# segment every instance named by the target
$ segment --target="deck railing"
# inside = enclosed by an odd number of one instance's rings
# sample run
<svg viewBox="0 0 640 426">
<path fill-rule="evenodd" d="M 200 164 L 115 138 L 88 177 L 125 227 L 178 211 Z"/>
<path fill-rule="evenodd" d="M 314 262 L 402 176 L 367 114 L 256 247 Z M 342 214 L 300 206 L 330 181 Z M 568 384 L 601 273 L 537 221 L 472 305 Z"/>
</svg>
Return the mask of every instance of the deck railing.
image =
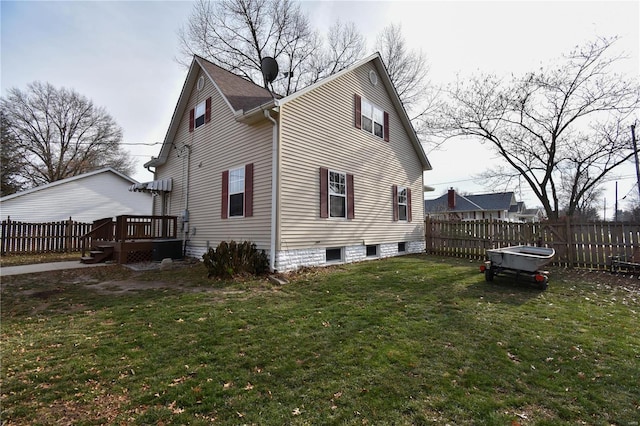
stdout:
<svg viewBox="0 0 640 426">
<path fill-rule="evenodd" d="M 96 241 L 120 242 L 142 240 L 167 239 L 175 239 L 177 235 L 177 216 L 150 216 L 128 215 L 116 216 L 115 222 L 110 218 L 99 219 L 93 222 L 92 229 L 81 237 L 82 247 L 82 256 L 84 257 L 87 249 L 90 249 Z"/>
<path fill-rule="evenodd" d="M 115 230 L 115 241 L 147 239 L 175 239 L 177 235 L 177 216 L 132 216 L 125 215 L 116 217 Z"/>
</svg>

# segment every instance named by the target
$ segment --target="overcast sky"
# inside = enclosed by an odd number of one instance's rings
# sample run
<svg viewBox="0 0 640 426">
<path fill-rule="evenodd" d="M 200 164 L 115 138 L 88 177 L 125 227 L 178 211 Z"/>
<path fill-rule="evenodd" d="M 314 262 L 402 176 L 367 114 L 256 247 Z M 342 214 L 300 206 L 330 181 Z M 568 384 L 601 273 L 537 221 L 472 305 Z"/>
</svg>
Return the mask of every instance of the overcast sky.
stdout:
<svg viewBox="0 0 640 426">
<path fill-rule="evenodd" d="M 178 52 L 177 30 L 185 24 L 192 9 L 189 1 L 22 1 L 16 2 L 1 0 L 1 23 L 1 92 L 4 97 L 9 87 L 26 88 L 27 84 L 36 80 L 74 89 L 108 111 L 123 129 L 126 147 L 138 162 L 138 170 L 132 177 L 140 181 L 150 180 L 154 177 L 141 166 L 160 151 L 160 145 L 148 145 L 163 141 L 187 71 L 174 60 Z M 564 2 L 518 1 L 438 1 L 376 2 L 326 1 L 302 2 L 314 25 L 322 30 L 339 18 L 344 22 L 353 21 L 367 38 L 371 54 L 377 33 L 390 22 L 399 23 L 412 48 L 424 50 L 430 65 L 430 77 L 436 85 L 453 82 L 457 77 L 481 71 L 509 75 L 533 70 L 569 51 L 575 46 L 599 36 L 621 36 L 616 48 L 630 56 L 621 70 L 630 75 L 640 75 L 640 2 L 634 1 L 568 1 Z M 451 141 L 441 151 L 427 152 L 434 169 L 425 174 L 425 183 L 437 189 L 426 198 L 434 198 L 451 186 L 465 192 L 483 193 L 489 191 L 475 183 L 472 177 L 494 161 L 490 153 L 480 145 L 466 141 Z M 620 199 L 634 186 L 635 178 L 631 164 L 618 175 Z M 521 196 L 531 206 L 539 204 L 524 187 Z M 614 194 L 611 183 L 607 189 L 608 205 L 613 206 Z"/>
</svg>

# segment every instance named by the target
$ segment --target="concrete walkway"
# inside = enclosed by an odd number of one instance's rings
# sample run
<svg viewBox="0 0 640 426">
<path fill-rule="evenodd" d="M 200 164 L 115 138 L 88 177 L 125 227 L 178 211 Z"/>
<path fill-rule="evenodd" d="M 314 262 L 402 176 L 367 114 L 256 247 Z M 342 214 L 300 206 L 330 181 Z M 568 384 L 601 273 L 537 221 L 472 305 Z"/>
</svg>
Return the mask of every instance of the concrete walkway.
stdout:
<svg viewBox="0 0 640 426">
<path fill-rule="evenodd" d="M 2 267 L 0 269 L 0 277 L 15 275 L 35 273 L 73 269 L 74 269 L 105 266 L 105 263 L 91 264 L 84 264 L 79 261 L 65 261 L 63 262 L 57 262 L 25 265 Z"/>
</svg>

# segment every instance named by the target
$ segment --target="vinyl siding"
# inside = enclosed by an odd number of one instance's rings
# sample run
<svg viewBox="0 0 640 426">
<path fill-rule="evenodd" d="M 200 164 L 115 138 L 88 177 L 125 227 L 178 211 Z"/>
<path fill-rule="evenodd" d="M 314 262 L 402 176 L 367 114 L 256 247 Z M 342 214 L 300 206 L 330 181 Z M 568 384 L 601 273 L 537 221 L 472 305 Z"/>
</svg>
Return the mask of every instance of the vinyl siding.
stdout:
<svg viewBox="0 0 640 426">
<path fill-rule="evenodd" d="M 288 250 L 309 247 L 329 247 L 353 244 L 373 244 L 423 239 L 423 224 L 421 220 L 424 216 L 422 166 L 387 92 L 381 82 L 375 87 L 369 82 L 368 73 L 375 67 L 369 63 L 285 104 L 280 111 L 281 127 L 280 232 L 279 249 Z M 355 219 L 320 218 L 319 188 L 319 167 L 354 175 L 355 203 Z M 354 94 L 358 94 L 389 113 L 390 129 L 390 142 L 354 127 Z M 393 222 L 392 185 L 410 187 L 413 222 Z"/>
<path fill-rule="evenodd" d="M 27 193 L 2 202 L 0 208 L 2 221 L 10 216 L 11 220 L 27 222 L 46 222 L 66 220 L 70 218 L 80 222 L 92 222 L 98 219 L 123 215 L 151 215 L 151 194 L 128 191 L 129 186 L 133 183 L 113 173 L 107 171 Z"/>
<path fill-rule="evenodd" d="M 192 90 L 187 106 L 181 116 L 172 149 L 165 163 L 156 169 L 156 179 L 173 177 L 173 189 L 169 198 L 169 214 L 180 216 L 187 207 L 188 197 L 189 223 L 189 247 L 204 250 L 208 245 L 214 247 L 221 241 L 240 241 L 249 240 L 255 242 L 259 249 L 268 249 L 270 235 L 271 157 L 272 127 L 269 122 L 264 121 L 251 126 L 236 121 L 230 108 L 212 83 L 205 77 L 206 83 L 202 91 Z M 249 217 L 221 219 L 221 177 L 223 171 L 248 164 L 254 163 L 253 216 Z M 189 132 L 189 110 L 208 98 L 212 97 L 212 114 L 211 121 Z M 160 197 L 156 197 L 155 211 L 161 212 Z M 190 186 L 187 194 L 187 180 Z"/>
</svg>

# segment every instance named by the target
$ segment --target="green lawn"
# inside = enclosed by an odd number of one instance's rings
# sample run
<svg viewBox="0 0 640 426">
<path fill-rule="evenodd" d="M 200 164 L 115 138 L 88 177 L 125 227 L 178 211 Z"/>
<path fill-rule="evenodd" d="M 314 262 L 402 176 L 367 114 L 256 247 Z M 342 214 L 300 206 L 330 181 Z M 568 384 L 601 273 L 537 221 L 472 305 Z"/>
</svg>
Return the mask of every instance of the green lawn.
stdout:
<svg viewBox="0 0 640 426">
<path fill-rule="evenodd" d="M 487 284 L 476 262 L 421 256 L 403 257 L 300 272 L 285 286 L 276 286 L 265 280 L 229 282 L 207 280 L 204 266 L 194 265 L 172 271 L 135 273 L 119 266 L 2 278 L 2 425 L 27 424 L 202 424 L 315 425 L 319 424 L 420 425 L 638 425 L 640 414 L 640 282 L 636 279 L 576 271 L 552 270 L 547 292 L 499 277 Z M 127 280 L 134 290 L 123 292 L 120 280 Z"/>
</svg>

